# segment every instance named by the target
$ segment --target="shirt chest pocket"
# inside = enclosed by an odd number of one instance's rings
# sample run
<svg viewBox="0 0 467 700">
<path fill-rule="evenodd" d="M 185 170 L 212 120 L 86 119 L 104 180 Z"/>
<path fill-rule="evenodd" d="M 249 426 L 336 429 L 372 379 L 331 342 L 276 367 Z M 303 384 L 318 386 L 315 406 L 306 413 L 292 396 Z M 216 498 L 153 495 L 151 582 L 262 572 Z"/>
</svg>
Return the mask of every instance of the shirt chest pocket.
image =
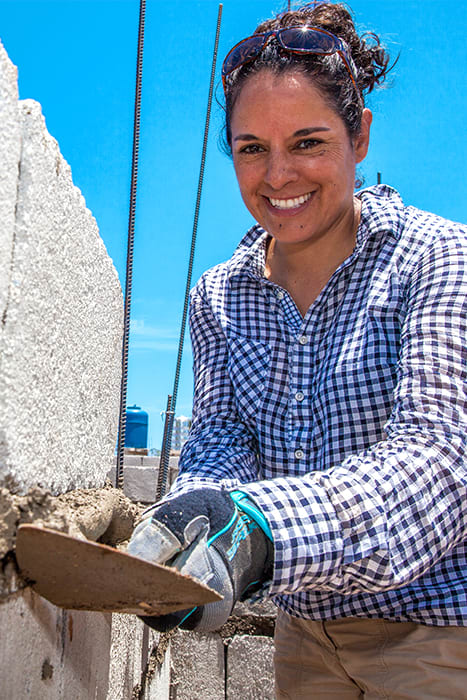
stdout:
<svg viewBox="0 0 467 700">
<path fill-rule="evenodd" d="M 240 417 L 243 421 L 256 423 L 256 419 L 262 403 L 266 378 L 269 372 L 270 358 L 270 349 L 268 345 L 242 337 L 233 337 L 228 340 L 229 353 L 228 362 L 228 371 L 236 400 Z"/>
<path fill-rule="evenodd" d="M 400 329 L 399 308 L 386 296 L 381 293 L 380 298 L 373 300 L 353 320 L 352 331 L 335 342 L 326 369 L 322 374 L 324 381 L 320 388 L 321 395 L 326 396 L 335 395 L 338 415 L 344 410 L 341 406 L 341 402 L 346 406 L 358 408 L 355 415 L 361 416 L 363 406 L 367 415 L 373 416 L 373 412 L 380 412 L 382 416 L 381 420 L 386 420 L 392 401 L 393 392 L 397 381 L 400 346 Z"/>
</svg>

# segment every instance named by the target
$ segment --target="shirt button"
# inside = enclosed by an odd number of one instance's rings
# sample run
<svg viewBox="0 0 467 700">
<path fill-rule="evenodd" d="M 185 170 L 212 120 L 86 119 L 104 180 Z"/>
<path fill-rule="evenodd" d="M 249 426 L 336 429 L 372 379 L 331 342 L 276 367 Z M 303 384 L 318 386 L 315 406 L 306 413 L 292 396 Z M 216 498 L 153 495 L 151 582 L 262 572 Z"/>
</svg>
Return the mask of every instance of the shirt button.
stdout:
<svg viewBox="0 0 467 700">
<path fill-rule="evenodd" d="M 279 301 L 283 299 L 284 297 L 285 296 L 283 291 L 282 290 L 278 290 L 275 292 L 276 296 L 276 297 Z"/>
<path fill-rule="evenodd" d="M 295 458 L 300 459 L 302 459 L 304 456 L 304 452 L 303 450 L 299 448 L 300 449 L 295 450 L 294 454 Z"/>
<path fill-rule="evenodd" d="M 300 336 L 299 336 L 298 340 L 301 345 L 304 345 L 308 343 L 308 336 L 304 335 Z"/>
<path fill-rule="evenodd" d="M 295 399 L 300 402 L 304 400 L 305 397 L 303 392 L 299 391 L 295 394 Z"/>
</svg>

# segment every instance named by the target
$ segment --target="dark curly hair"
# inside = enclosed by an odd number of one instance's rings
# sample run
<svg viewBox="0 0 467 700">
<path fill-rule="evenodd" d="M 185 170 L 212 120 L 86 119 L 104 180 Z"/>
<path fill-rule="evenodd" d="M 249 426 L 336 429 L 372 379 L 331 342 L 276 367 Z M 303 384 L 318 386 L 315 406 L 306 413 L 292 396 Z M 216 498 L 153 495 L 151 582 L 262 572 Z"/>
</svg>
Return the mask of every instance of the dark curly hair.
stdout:
<svg viewBox="0 0 467 700">
<path fill-rule="evenodd" d="M 231 155 L 231 118 L 234 106 L 246 79 L 264 69 L 271 71 L 278 75 L 290 71 L 299 71 L 308 76 L 323 95 L 329 104 L 344 121 L 350 138 L 354 137 L 360 132 L 362 113 L 364 106 L 364 96 L 383 82 L 388 72 L 389 55 L 382 46 L 377 35 L 370 32 L 358 36 L 350 11 L 342 4 L 333 4 L 329 2 L 310 2 L 297 9 L 283 12 L 272 19 L 263 22 L 256 28 L 254 35 L 277 29 L 304 25 L 323 28 L 341 38 L 345 43 L 355 65 L 357 92 L 344 64 L 337 53 L 327 56 L 312 54 L 297 54 L 286 51 L 280 46 L 275 37 L 271 38 L 258 56 L 252 61 L 243 65 L 226 77 L 225 85 L 225 122 L 222 140 L 224 150 Z"/>
</svg>

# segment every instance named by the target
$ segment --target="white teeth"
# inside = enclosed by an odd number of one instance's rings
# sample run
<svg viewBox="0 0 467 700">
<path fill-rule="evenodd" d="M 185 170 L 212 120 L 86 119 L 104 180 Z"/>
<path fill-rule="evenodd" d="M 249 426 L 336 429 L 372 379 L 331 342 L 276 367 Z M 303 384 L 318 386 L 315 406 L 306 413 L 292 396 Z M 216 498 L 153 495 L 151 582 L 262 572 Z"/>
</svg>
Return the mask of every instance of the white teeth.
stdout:
<svg viewBox="0 0 467 700">
<path fill-rule="evenodd" d="M 275 207 L 281 209 L 290 209 L 295 208 L 306 202 L 311 196 L 311 193 L 308 193 L 295 198 L 285 199 L 279 199 L 269 198 L 270 203 Z"/>
</svg>

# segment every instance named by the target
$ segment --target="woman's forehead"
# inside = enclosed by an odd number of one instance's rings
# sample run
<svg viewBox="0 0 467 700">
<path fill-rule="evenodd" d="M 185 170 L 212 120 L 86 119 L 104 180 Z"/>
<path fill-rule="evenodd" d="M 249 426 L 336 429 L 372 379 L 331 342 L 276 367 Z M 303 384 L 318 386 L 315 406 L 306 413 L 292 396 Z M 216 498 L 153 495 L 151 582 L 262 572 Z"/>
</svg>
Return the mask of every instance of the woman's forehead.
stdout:
<svg viewBox="0 0 467 700">
<path fill-rule="evenodd" d="M 310 78 L 298 71 L 290 71 L 278 74 L 265 70 L 248 77 L 244 83 L 236 101 L 232 115 L 232 129 L 237 130 L 241 124 L 250 123 L 259 123 L 263 120 L 271 118 L 278 123 L 285 123 L 296 124 L 309 119 L 313 121 L 317 119 L 336 120 L 342 121 L 337 113 L 332 109 L 320 90 L 315 86 Z"/>
</svg>

